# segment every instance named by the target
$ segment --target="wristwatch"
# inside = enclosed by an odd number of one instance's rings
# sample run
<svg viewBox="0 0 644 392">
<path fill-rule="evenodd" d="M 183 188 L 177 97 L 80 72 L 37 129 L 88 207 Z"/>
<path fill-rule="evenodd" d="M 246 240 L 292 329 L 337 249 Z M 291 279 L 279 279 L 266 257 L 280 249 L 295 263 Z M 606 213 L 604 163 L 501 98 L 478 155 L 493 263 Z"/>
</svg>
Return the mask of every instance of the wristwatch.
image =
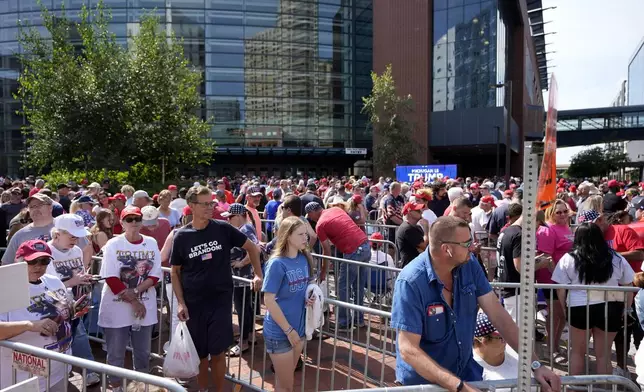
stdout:
<svg viewBox="0 0 644 392">
<path fill-rule="evenodd" d="M 461 392 L 462 388 L 463 390 L 464 385 L 464 381 L 461 379 L 456 389 L 456 392 Z"/>
<path fill-rule="evenodd" d="M 533 372 L 539 369 L 543 365 L 538 361 L 533 361 L 531 365 L 531 368 Z"/>
</svg>

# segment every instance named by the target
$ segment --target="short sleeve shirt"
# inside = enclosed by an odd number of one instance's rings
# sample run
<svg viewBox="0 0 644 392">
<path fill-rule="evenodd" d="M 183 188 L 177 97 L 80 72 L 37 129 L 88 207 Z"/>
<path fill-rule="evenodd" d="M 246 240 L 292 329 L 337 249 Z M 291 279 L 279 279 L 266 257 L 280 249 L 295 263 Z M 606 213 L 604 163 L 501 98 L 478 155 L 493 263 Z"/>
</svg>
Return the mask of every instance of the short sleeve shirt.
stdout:
<svg viewBox="0 0 644 392">
<path fill-rule="evenodd" d="M 473 359 L 472 350 L 478 302 L 478 298 L 489 293 L 492 289 L 483 271 L 477 262 L 472 259 L 452 271 L 454 299 L 452 308 L 443 300 L 442 291 L 444 286 L 435 273 L 431 262 L 429 252 L 425 251 L 402 270 L 395 283 L 391 324 L 392 328 L 420 335 L 420 348 L 441 366 L 466 381 L 474 382 L 482 380 L 482 368 Z M 404 385 L 418 385 L 431 383 L 416 372 L 411 366 L 403 360 L 396 346 L 396 379 Z"/>
<path fill-rule="evenodd" d="M 422 229 L 417 225 L 413 225 L 406 221 L 404 221 L 396 232 L 395 242 L 400 254 L 400 261 L 404 267 L 405 266 L 419 255 L 418 246 L 424 242 L 424 234 Z"/>
<path fill-rule="evenodd" d="M 250 264 L 240 268 L 233 268 L 232 271 L 234 275 L 240 277 L 248 279 L 253 279 L 253 269 Z M 255 230 L 253 226 L 249 224 L 245 224 L 239 229 L 252 243 L 258 244 L 259 242 L 256 235 Z M 244 248 L 240 247 L 234 247 L 231 251 L 231 263 L 242 260 L 247 256 L 247 252 Z"/>
<path fill-rule="evenodd" d="M 644 242 L 633 229 L 626 225 L 611 225 L 604 231 L 604 238 L 612 249 L 619 253 L 624 252 L 640 250 L 644 250 Z M 635 272 L 641 272 L 642 260 L 637 261 L 629 261 L 629 263 Z"/>
<path fill-rule="evenodd" d="M 210 220 L 208 226 L 201 230 L 196 229 L 190 224 L 179 230 L 175 233 L 171 258 L 171 265 L 181 267 L 181 276 L 185 300 L 188 305 L 193 304 L 199 305 L 204 302 L 215 301 L 218 294 L 231 291 L 233 287 L 233 282 L 230 265 L 231 249 L 235 247 L 242 247 L 247 239 L 246 235 L 226 222 Z"/>
</svg>

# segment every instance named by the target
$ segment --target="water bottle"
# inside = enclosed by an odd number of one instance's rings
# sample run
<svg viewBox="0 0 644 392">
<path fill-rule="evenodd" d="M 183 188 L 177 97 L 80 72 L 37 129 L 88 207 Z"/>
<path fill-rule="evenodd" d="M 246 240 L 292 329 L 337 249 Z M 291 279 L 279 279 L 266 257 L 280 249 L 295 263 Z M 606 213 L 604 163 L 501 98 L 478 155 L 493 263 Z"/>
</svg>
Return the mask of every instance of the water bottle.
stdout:
<svg viewBox="0 0 644 392">
<path fill-rule="evenodd" d="M 131 331 L 136 332 L 141 330 L 141 319 L 135 316 L 134 321 L 131 327 Z"/>
</svg>

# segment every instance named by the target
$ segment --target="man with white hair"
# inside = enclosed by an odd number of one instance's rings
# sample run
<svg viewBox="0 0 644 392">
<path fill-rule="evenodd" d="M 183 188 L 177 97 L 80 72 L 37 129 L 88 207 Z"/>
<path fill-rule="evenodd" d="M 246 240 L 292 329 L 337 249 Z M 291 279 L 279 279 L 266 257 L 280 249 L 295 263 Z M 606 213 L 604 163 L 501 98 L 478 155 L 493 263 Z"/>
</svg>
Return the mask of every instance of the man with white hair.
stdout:
<svg viewBox="0 0 644 392">
<path fill-rule="evenodd" d="M 444 212 L 443 216 L 449 216 L 453 208 L 453 207 L 452 203 L 456 200 L 463 196 L 464 192 L 462 188 L 458 187 L 450 187 L 447 192 L 449 201 L 450 201 L 450 205 Z"/>
</svg>

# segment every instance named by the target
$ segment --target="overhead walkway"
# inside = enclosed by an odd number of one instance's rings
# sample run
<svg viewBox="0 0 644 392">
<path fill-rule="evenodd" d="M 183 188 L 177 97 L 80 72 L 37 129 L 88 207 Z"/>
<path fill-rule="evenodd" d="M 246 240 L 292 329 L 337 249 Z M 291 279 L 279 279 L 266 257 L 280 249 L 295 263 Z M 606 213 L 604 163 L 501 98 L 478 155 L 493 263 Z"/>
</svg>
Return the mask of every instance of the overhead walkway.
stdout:
<svg viewBox="0 0 644 392">
<path fill-rule="evenodd" d="M 632 106 L 595 108 L 559 111 L 557 125 L 557 147 L 564 147 L 579 146 L 621 141 L 644 140 L 644 105 Z"/>
</svg>

